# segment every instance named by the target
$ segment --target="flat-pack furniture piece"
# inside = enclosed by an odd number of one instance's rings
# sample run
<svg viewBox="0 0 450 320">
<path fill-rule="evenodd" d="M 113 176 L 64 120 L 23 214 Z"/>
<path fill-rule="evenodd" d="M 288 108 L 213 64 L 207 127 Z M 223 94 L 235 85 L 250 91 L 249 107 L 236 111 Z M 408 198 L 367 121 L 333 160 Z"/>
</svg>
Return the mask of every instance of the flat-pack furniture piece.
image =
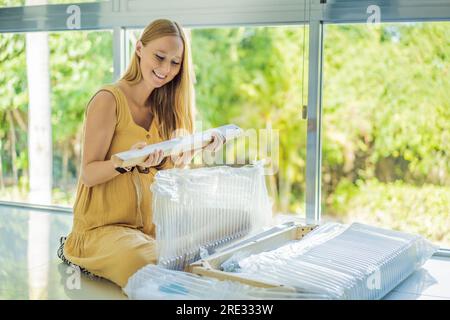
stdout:
<svg viewBox="0 0 450 320">
<path fill-rule="evenodd" d="M 258 287 L 282 289 L 313 296 L 317 295 L 331 299 L 380 299 L 426 262 L 438 248 L 420 236 L 379 228 L 357 223 L 346 225 L 335 223 L 329 223 L 319 227 L 296 225 L 259 238 L 254 241 L 236 244 L 229 248 L 193 263 L 188 270 L 195 274 L 222 280 L 236 281 Z"/>
<path fill-rule="evenodd" d="M 224 272 L 221 265 L 243 252 L 256 254 L 262 252 L 269 251 L 280 247 L 290 241 L 301 239 L 318 226 L 314 225 L 302 225 L 296 224 L 288 227 L 284 226 L 271 228 L 269 232 L 264 232 L 249 239 L 246 239 L 230 245 L 224 248 L 218 252 L 195 262 L 188 266 L 187 271 L 203 276 L 216 278 L 220 280 L 237 281 L 249 285 L 265 288 L 279 288 L 289 292 L 296 292 L 295 288 L 278 282 L 268 281 L 247 275 L 233 272 Z"/>
<path fill-rule="evenodd" d="M 153 220 L 156 227 L 156 239 L 158 248 L 159 264 L 171 269 L 182 270 L 188 265 L 198 259 L 203 255 L 211 254 L 214 250 L 235 240 L 246 236 L 263 228 L 269 224 L 272 216 L 272 206 L 268 196 L 265 181 L 263 162 L 257 163 L 240 167 L 218 166 L 186 170 L 182 169 L 161 170 L 155 176 L 155 180 L 151 187 L 152 194 Z"/>
<path fill-rule="evenodd" d="M 279 290 L 276 288 L 262 288 L 248 285 L 234 281 L 223 281 L 213 278 L 200 276 L 186 272 L 167 269 L 157 265 L 147 265 L 131 276 L 126 286 L 123 290 L 130 299 L 135 299 L 139 300 L 148 299 L 162 299 L 166 300 L 173 299 L 179 300 L 194 299 L 210 300 L 225 299 L 239 300 L 246 299 L 284 299 L 326 299 L 325 295 L 304 294 L 293 291 Z"/>
<path fill-rule="evenodd" d="M 144 148 L 136 150 L 130 150 L 114 154 L 111 158 L 115 166 L 124 167 L 134 166 L 144 161 L 148 155 L 157 150 L 162 150 L 164 154 L 164 157 L 172 155 L 177 155 L 183 152 L 201 149 L 212 141 L 212 132 L 216 131 L 223 135 L 226 141 L 227 142 L 240 136 L 243 132 L 243 130 L 234 124 L 229 124 L 227 125 L 197 133 L 187 136 L 175 138 L 170 140 L 146 146 Z"/>
</svg>

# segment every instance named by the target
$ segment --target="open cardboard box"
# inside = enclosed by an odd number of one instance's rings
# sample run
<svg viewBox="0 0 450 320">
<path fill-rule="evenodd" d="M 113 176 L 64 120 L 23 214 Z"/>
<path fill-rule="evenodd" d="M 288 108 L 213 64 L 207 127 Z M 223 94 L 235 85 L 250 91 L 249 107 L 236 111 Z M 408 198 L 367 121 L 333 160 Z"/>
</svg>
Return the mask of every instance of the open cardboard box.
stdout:
<svg viewBox="0 0 450 320">
<path fill-rule="evenodd" d="M 241 240 L 224 248 L 208 257 L 197 261 L 188 266 L 187 271 L 199 275 L 215 278 L 223 281 L 225 280 L 236 281 L 253 286 L 267 288 L 277 288 L 281 290 L 291 291 L 295 291 L 294 287 L 289 287 L 282 284 L 268 281 L 263 281 L 252 279 L 238 273 L 225 272 L 220 270 L 222 263 L 231 257 L 237 252 L 242 251 L 253 254 L 257 254 L 262 252 L 276 249 L 290 241 L 302 239 L 305 235 L 318 226 L 316 225 L 309 225 L 295 224 L 286 228 L 278 229 L 275 227 L 271 229 L 271 232 L 263 232 L 248 239 Z"/>
</svg>

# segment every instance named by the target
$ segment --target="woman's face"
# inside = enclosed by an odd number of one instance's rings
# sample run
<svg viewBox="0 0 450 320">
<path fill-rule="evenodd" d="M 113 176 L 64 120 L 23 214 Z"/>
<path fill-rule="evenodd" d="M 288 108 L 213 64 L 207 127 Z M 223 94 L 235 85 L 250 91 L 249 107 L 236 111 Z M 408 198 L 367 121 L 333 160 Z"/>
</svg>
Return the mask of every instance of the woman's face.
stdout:
<svg viewBox="0 0 450 320">
<path fill-rule="evenodd" d="M 183 56 L 183 43 L 181 38 L 176 36 L 166 36 L 150 41 L 145 47 L 140 40 L 136 46 L 136 52 L 140 59 L 140 66 L 144 81 L 146 85 L 152 88 L 159 88 L 172 80 L 179 73 Z"/>
</svg>

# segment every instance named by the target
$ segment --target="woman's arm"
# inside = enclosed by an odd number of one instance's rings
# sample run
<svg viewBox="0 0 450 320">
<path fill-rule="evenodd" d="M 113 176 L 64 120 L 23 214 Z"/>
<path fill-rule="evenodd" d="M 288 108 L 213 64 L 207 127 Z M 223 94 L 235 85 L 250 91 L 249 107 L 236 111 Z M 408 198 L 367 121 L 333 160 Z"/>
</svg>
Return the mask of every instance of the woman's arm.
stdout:
<svg viewBox="0 0 450 320">
<path fill-rule="evenodd" d="M 105 161 L 106 154 L 110 146 L 115 129 L 116 123 L 116 104 L 114 96 L 110 93 L 106 91 L 101 91 L 94 96 L 89 104 L 86 119 L 83 147 L 82 168 L 81 176 L 83 184 L 90 187 L 103 183 L 111 179 L 120 174 L 116 170 L 111 160 Z"/>
</svg>

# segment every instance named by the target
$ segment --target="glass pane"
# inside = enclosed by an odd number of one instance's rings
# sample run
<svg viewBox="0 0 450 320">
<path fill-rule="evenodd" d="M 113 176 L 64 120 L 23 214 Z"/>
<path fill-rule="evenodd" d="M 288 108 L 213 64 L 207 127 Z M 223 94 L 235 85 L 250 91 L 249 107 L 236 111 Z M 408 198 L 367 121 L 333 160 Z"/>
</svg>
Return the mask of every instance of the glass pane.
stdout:
<svg viewBox="0 0 450 320">
<path fill-rule="evenodd" d="M 75 191 L 81 160 L 81 133 L 85 107 L 94 91 L 102 84 L 112 82 L 112 31 L 74 31 L 51 33 L 29 33 L 32 37 L 26 40 L 26 34 L 0 34 L 0 88 L 1 92 L 0 97 L 0 144 L 1 149 L 0 200 L 68 205 L 74 204 Z M 41 155 L 36 155 L 47 149 L 52 156 L 47 160 Z M 29 114 L 43 119 L 42 123 L 30 121 Z M 50 197 L 45 186 L 46 181 L 50 181 L 52 191 Z M 46 142 L 42 135 L 49 135 L 51 142 Z M 30 102 L 30 94 L 36 98 Z M 49 82 L 49 86 L 41 85 Z M 35 183 L 30 185 L 30 179 Z M 50 120 L 46 126 L 46 119 Z M 46 110 L 49 115 L 45 116 Z"/>
<path fill-rule="evenodd" d="M 450 32 L 450 22 L 428 22 L 372 25 L 327 25 L 325 31 L 324 53 L 323 136 L 323 217 L 327 220 L 356 221 L 423 235 L 434 242 L 446 247 L 450 246 L 450 45 L 448 38 Z"/>
<path fill-rule="evenodd" d="M 279 26 L 275 27 L 250 27 L 210 28 L 185 30 L 191 40 L 192 53 L 196 79 L 197 131 L 232 123 L 236 124 L 246 131 L 245 139 L 229 142 L 216 159 L 216 164 L 242 165 L 256 159 L 268 158 L 275 164 L 267 172 L 267 183 L 274 205 L 274 212 L 293 213 L 304 214 L 306 139 L 306 122 L 302 120 L 302 105 L 307 103 L 308 28 L 301 26 Z M 130 55 L 140 35 L 140 30 L 129 30 Z M 195 159 L 194 164 L 206 164 L 204 159 Z"/>
</svg>

